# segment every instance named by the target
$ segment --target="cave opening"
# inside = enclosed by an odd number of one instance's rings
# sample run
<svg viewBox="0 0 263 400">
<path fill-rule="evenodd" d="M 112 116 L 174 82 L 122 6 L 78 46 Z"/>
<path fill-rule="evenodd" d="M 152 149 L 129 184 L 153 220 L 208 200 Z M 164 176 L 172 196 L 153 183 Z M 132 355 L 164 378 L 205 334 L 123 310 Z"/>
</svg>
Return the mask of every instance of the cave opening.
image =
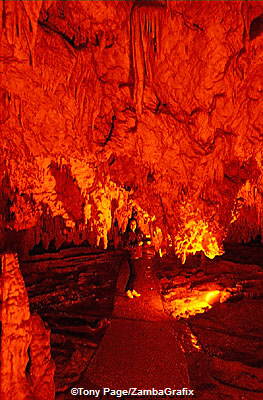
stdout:
<svg viewBox="0 0 263 400">
<path fill-rule="evenodd" d="M 95 1 L 0 0 L 0 7 L 0 122 L 1 134 L 0 157 L 0 226 L 1 400 L 70 400 L 72 395 L 103 399 L 132 396 L 128 388 L 137 388 L 137 398 L 191 396 L 201 400 L 219 399 L 258 400 L 262 394 L 263 218 L 263 140 L 262 93 L 263 71 L 262 1 L 99 0 Z"/>
</svg>

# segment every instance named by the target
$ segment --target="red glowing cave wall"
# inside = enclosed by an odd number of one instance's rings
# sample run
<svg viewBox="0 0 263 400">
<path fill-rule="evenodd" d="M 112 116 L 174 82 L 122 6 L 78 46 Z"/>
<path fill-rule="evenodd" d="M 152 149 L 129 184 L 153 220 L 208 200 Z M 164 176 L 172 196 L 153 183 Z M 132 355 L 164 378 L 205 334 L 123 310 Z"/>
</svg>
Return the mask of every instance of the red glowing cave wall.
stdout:
<svg viewBox="0 0 263 400">
<path fill-rule="evenodd" d="M 138 218 L 145 231 L 150 230 L 157 250 L 170 236 L 177 253 L 181 255 L 203 249 L 209 257 L 220 253 L 223 240 L 246 241 L 262 233 L 262 45 L 262 2 L 108 1 L 21 1 L 0 2 L 1 28 L 0 122 L 1 126 L 0 170 L 1 194 L 1 227 L 2 247 L 26 252 L 41 241 L 46 249 L 52 241 L 56 249 L 65 241 L 79 243 L 83 240 L 107 248 L 114 232 L 114 221 L 122 231 L 133 209 L 137 209 Z"/>
</svg>

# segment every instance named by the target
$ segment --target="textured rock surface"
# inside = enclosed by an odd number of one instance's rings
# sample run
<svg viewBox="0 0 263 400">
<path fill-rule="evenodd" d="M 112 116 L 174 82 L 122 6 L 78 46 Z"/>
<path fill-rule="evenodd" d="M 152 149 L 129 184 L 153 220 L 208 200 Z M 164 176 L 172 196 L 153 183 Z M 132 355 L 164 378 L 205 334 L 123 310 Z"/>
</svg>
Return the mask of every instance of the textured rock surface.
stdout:
<svg viewBox="0 0 263 400">
<path fill-rule="evenodd" d="M 175 328 L 186 354 L 191 385 L 195 389 L 197 398 L 202 400 L 223 399 L 235 400 L 239 399 L 248 400 L 255 400 L 262 397 L 263 387 L 262 363 L 263 359 L 262 342 L 262 320 L 261 316 L 263 305 L 262 265 L 244 264 L 244 256 L 256 254 L 256 248 L 236 246 L 231 252 L 226 251 L 225 258 L 234 259 L 235 263 L 219 259 L 211 261 L 202 261 L 197 257 L 189 258 L 184 268 L 177 266 L 178 261 L 173 258 L 164 258 L 161 263 L 157 263 L 157 276 L 159 277 L 166 311 L 179 320 L 175 322 Z M 225 299 L 221 297 L 215 297 L 211 308 L 205 307 L 203 294 L 209 291 L 213 295 L 217 289 L 222 296 L 224 289 L 228 290 L 229 297 Z M 194 303 L 193 296 L 197 297 Z"/>
<path fill-rule="evenodd" d="M 30 316 L 28 298 L 23 279 L 19 269 L 18 258 L 13 254 L 6 254 L 2 256 L 2 313 L 1 352 L 1 396 L 4 400 L 15 399 L 23 400 L 32 398 L 32 394 L 30 385 L 26 375 L 26 368 L 29 361 L 28 351 L 32 337 L 32 328 Z"/>
<path fill-rule="evenodd" d="M 66 249 L 54 254 L 35 255 L 22 262 L 21 267 L 28 292 L 31 312 L 38 313 L 51 329 L 50 341 L 52 358 L 55 362 L 56 366 L 54 377 L 56 388 L 56 394 L 60 393 L 63 399 L 64 392 L 78 382 L 95 352 L 96 352 L 107 327 L 112 313 L 118 273 L 124 258 L 123 252 L 105 252 L 101 250 L 93 250 L 79 247 L 74 249 Z M 39 365 L 39 369 L 35 366 L 34 370 L 37 376 L 34 383 L 41 382 L 41 387 L 48 384 L 50 375 L 53 371 L 53 365 L 48 362 Z M 42 344 L 48 353 L 48 349 L 45 345 L 50 332 L 40 333 L 43 337 Z M 40 382 L 40 378 L 46 370 L 50 372 Z M 38 360 L 37 346 L 34 346 L 37 360 Z"/>
<path fill-rule="evenodd" d="M 92 2 L 74 1 L 21 1 L 1 2 L 1 49 L 0 116 L 2 145 L 0 156 L 2 180 L 1 208 L 3 212 L 2 229 L 22 230 L 28 249 L 46 235 L 40 215 L 61 217 L 61 225 L 78 233 L 82 223 L 90 234 L 90 243 L 107 247 L 109 232 L 116 218 L 122 228 L 136 203 L 143 210 L 140 216 L 141 223 L 146 213 L 156 217 L 154 229 L 159 226 L 165 234 L 184 236 L 185 210 L 189 204 L 197 212 L 189 217 L 206 224 L 220 245 L 223 239 L 246 240 L 262 232 L 262 45 L 262 6 L 261 2 L 101 1 Z M 57 230 L 53 236 L 49 234 L 47 242 L 53 239 L 62 240 Z M 242 237 L 236 233 L 242 229 Z M 210 254 L 204 244 L 203 250 Z"/>
<path fill-rule="evenodd" d="M 30 345 L 30 357 L 31 361 L 30 374 L 30 378 L 32 386 L 32 390 L 34 394 L 34 398 L 37 400 L 44 400 L 49 399 L 53 400 L 55 397 L 55 386 L 54 382 L 55 362 L 51 359 L 50 336 L 50 331 L 46 329 L 46 328 L 42 320 L 39 315 L 35 315 L 31 317 L 32 329 L 32 339 Z"/>
<path fill-rule="evenodd" d="M 55 392 L 54 383 L 54 365 L 51 359 L 50 352 L 50 332 L 45 328 L 40 316 L 30 316 L 28 296 L 20 270 L 18 260 L 16 255 L 11 253 L 2 255 L 2 295 L 1 300 L 2 304 L 1 317 L 2 324 L 1 337 L 1 390 L 0 388 L 1 399 L 6 400 L 18 399 L 21 400 L 40 400 L 47 399 L 47 394 L 49 399 L 54 399 Z"/>
</svg>

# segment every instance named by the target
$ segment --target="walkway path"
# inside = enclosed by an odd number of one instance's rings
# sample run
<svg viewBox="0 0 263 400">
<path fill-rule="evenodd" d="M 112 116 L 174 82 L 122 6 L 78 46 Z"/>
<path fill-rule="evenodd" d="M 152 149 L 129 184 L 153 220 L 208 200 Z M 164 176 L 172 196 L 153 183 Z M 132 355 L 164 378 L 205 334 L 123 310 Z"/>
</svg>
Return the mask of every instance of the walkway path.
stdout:
<svg viewBox="0 0 263 400">
<path fill-rule="evenodd" d="M 114 389 L 126 389 L 133 387 L 144 389 L 156 388 L 156 389 L 189 387 L 188 377 L 185 356 L 175 337 L 173 323 L 164 311 L 159 293 L 158 283 L 152 273 L 150 260 L 141 260 L 140 274 L 136 290 L 141 293 L 141 298 L 129 299 L 123 293 L 128 271 L 128 266 L 124 264 L 119 277 L 115 305 L 112 320 L 100 345 L 85 374 L 90 381 L 97 387 L 108 387 Z"/>
</svg>

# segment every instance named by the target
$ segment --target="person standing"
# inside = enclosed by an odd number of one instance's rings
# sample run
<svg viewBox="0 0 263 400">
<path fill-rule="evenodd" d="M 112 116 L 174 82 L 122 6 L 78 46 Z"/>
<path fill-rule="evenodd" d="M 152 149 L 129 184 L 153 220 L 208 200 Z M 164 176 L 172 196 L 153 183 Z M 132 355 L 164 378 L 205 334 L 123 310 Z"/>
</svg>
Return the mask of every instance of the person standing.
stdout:
<svg viewBox="0 0 263 400">
<path fill-rule="evenodd" d="M 126 230 L 123 237 L 123 245 L 124 249 L 128 250 L 129 277 L 125 289 L 127 297 L 131 299 L 135 297 L 139 297 L 140 295 L 134 288 L 136 283 L 138 263 L 137 260 L 142 257 L 143 234 L 139 227 L 135 218 L 131 218 L 128 223 Z"/>
</svg>

